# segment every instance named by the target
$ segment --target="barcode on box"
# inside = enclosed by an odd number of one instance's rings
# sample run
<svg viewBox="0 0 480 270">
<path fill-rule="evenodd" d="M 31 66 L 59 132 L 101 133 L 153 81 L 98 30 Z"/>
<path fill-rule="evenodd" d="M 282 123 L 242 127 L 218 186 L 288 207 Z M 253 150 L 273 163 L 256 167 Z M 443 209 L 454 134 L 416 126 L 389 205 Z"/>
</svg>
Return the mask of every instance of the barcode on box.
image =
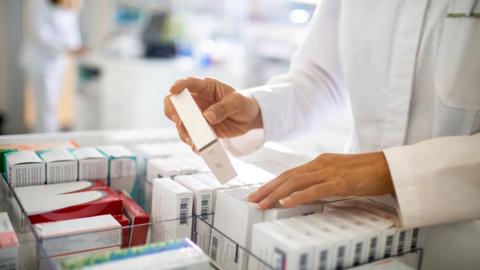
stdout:
<svg viewBox="0 0 480 270">
<path fill-rule="evenodd" d="M 404 229 L 402 232 L 401 230 L 399 237 L 398 254 L 399 254 L 403 253 L 404 249 L 406 235 L 406 231 Z"/>
<path fill-rule="evenodd" d="M 325 270 L 327 269 L 327 265 L 328 251 L 326 250 L 322 250 L 320 254 L 319 265 L 319 270 Z"/>
<path fill-rule="evenodd" d="M 371 262 L 375 259 L 375 255 L 377 246 L 378 239 L 379 238 L 375 237 L 371 239 L 370 244 L 369 256 L 368 258 L 369 262 Z"/>
<path fill-rule="evenodd" d="M 356 266 L 360 265 L 362 252 L 362 243 L 356 243 L 355 247 L 354 256 L 354 260 L 353 265 Z"/>
<path fill-rule="evenodd" d="M 180 224 L 187 224 L 188 218 L 187 220 L 188 212 L 188 207 L 190 200 L 189 198 L 182 198 L 180 204 Z"/>
<path fill-rule="evenodd" d="M 393 247 L 393 240 L 394 236 L 393 235 L 389 235 L 387 238 L 386 243 L 385 254 L 384 258 L 387 258 L 391 256 Z"/>
<path fill-rule="evenodd" d="M 307 254 L 303 254 L 302 256 L 301 254 L 299 268 L 301 270 L 308 270 L 308 264 L 307 266 L 308 260 L 308 256 Z"/>
<path fill-rule="evenodd" d="M 217 238 L 214 236 L 212 236 L 212 245 L 210 254 L 213 261 L 217 261 L 218 244 L 218 238 Z"/>
<path fill-rule="evenodd" d="M 411 249 L 416 249 L 418 244 L 419 230 L 419 228 L 417 228 L 413 229 L 411 244 Z"/>
<path fill-rule="evenodd" d="M 208 194 L 206 194 L 201 196 L 201 217 L 202 219 L 206 219 L 208 216 L 208 212 L 210 200 L 210 195 Z"/>
<path fill-rule="evenodd" d="M 345 255 L 345 251 L 346 247 L 344 246 L 342 246 L 338 248 L 337 259 L 336 269 L 339 270 L 343 269 L 344 267 Z"/>
</svg>

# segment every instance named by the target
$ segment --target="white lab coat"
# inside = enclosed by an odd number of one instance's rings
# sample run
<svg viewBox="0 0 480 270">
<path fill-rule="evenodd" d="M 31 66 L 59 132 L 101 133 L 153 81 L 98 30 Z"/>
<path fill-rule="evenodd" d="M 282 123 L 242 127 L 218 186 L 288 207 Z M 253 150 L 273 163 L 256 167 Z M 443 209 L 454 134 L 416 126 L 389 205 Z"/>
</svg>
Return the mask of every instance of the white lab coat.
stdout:
<svg viewBox="0 0 480 270">
<path fill-rule="evenodd" d="M 305 41 L 294 56 L 288 73 L 274 78 L 264 86 L 247 90 L 259 103 L 263 117 L 264 131 L 257 130 L 224 142 L 235 153 L 240 154 L 254 149 L 265 140 L 285 138 L 321 125 L 326 118 L 335 117 L 337 111 L 351 107 L 354 124 L 354 131 L 348 152 L 384 151 L 390 168 L 400 209 L 403 225 L 407 227 L 424 226 L 480 218 L 480 135 L 471 135 L 480 132 L 480 19 L 469 17 L 450 17 L 446 14 L 480 13 L 480 4 L 474 7 L 475 0 L 325 0 L 318 6 Z"/>
<path fill-rule="evenodd" d="M 27 18 L 30 23 L 27 31 L 22 50 L 21 63 L 24 68 L 27 72 L 27 76 L 31 81 L 34 90 L 37 112 L 37 121 L 36 132 L 53 132 L 58 130 L 57 111 L 61 90 L 64 75 L 68 58 L 68 50 L 75 49 L 81 47 L 81 42 L 78 15 L 78 11 L 74 10 L 69 10 L 53 6 L 49 0 L 34 0 L 29 3 L 31 17 Z"/>
</svg>

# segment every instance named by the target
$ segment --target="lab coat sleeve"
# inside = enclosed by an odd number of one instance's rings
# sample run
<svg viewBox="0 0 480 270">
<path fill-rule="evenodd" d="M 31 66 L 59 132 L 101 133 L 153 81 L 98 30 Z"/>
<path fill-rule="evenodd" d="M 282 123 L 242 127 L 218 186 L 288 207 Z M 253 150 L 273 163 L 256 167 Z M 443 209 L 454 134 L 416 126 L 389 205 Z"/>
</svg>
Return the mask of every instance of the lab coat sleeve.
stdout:
<svg viewBox="0 0 480 270">
<path fill-rule="evenodd" d="M 391 148 L 384 150 L 394 184 L 402 222 L 405 227 L 418 227 L 480 218 L 480 132 L 475 135 L 467 136 L 445 137 L 428 140 L 413 145 Z"/>
<path fill-rule="evenodd" d="M 287 138 L 312 129 L 318 128 L 326 117 L 333 117 L 336 111 L 345 109 L 347 93 L 343 74 L 340 63 L 338 48 L 338 32 L 340 13 L 340 1 L 334 0 L 323 0 L 318 6 L 312 19 L 310 27 L 303 43 L 293 56 L 288 73 L 273 78 L 263 86 L 245 90 L 244 91 L 252 96 L 259 104 L 262 115 L 264 128 L 262 132 L 258 131 L 253 131 L 232 140 L 224 140 L 224 142 L 231 151 L 238 154 L 248 152 L 243 149 L 254 150 L 253 144 L 259 145 L 266 140 Z M 245 148 L 247 144 L 251 146 Z"/>
</svg>

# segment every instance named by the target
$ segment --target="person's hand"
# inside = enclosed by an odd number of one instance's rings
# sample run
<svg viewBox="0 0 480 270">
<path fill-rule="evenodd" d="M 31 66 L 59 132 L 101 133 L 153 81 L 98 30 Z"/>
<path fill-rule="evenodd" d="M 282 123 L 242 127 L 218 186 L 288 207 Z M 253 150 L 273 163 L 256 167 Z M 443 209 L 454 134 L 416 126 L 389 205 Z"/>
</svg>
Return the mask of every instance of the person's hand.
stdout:
<svg viewBox="0 0 480 270">
<path fill-rule="evenodd" d="M 184 89 L 188 89 L 209 123 L 212 127 L 218 137 L 223 138 L 233 137 L 241 135 L 252 129 L 263 127 L 260 109 L 258 103 L 253 98 L 235 90 L 234 88 L 220 81 L 210 78 L 199 78 L 190 77 L 176 81 L 171 87 L 170 92 L 172 94 L 166 96 L 164 100 L 164 105 L 165 115 L 176 124 L 179 135 L 182 140 L 193 147 L 192 141 L 181 121 L 169 97 L 179 93 Z"/>
<path fill-rule="evenodd" d="M 395 192 L 388 165 L 383 152 L 376 152 L 364 154 L 323 154 L 311 161 L 301 166 L 294 168 L 283 173 L 248 196 L 248 201 L 259 202 L 259 209 L 268 209 L 274 207 L 278 202 L 281 206 L 286 208 L 293 207 L 297 205 L 327 198 L 333 196 L 369 196 L 382 195 Z"/>
</svg>

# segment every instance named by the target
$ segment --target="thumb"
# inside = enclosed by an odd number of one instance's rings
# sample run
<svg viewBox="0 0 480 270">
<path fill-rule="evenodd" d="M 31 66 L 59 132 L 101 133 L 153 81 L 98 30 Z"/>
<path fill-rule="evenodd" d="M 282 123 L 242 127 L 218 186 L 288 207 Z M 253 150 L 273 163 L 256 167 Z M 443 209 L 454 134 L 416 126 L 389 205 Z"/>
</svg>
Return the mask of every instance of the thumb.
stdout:
<svg viewBox="0 0 480 270">
<path fill-rule="evenodd" d="M 224 120 L 231 115 L 239 111 L 241 107 L 243 96 L 233 93 L 224 97 L 223 99 L 207 108 L 204 112 L 205 117 L 210 124 L 216 124 Z"/>
</svg>

